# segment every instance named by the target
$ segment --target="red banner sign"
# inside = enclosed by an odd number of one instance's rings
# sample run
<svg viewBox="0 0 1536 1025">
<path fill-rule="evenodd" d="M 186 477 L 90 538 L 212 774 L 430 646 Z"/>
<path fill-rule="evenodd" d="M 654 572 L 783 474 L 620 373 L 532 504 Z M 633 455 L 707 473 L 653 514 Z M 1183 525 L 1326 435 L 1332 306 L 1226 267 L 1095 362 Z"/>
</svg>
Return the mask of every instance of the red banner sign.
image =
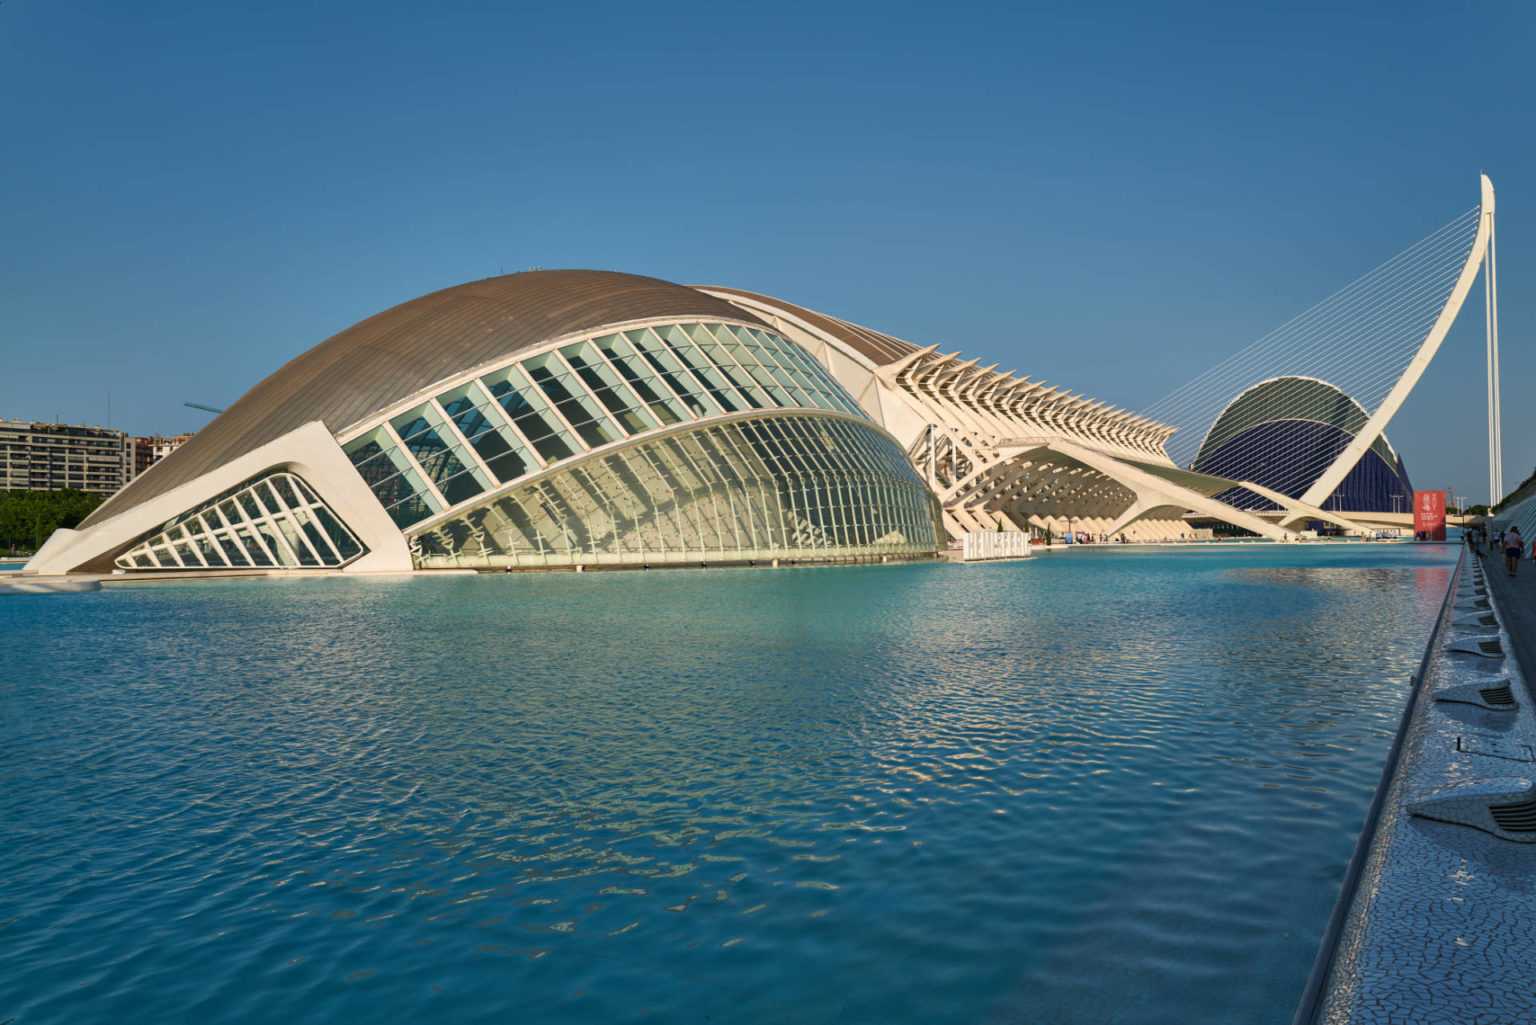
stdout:
<svg viewBox="0 0 1536 1025">
<path fill-rule="evenodd" d="M 1414 495 L 1414 528 L 1416 537 L 1439 541 L 1446 540 L 1446 514 L 1445 493 L 1441 491 L 1416 491 Z"/>
</svg>

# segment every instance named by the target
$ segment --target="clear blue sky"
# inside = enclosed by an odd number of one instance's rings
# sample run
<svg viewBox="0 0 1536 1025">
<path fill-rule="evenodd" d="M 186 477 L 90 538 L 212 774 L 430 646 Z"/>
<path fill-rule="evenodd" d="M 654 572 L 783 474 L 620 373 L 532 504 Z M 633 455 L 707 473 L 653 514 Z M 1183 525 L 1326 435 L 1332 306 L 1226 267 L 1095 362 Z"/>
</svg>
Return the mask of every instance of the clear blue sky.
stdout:
<svg viewBox="0 0 1536 1025">
<path fill-rule="evenodd" d="M 369 314 L 434 289 L 527 266 L 608 268 L 763 291 L 925 344 L 937 343 L 1119 405 L 1140 409 L 1477 203 L 1479 170 L 1498 187 L 1507 481 L 1512 487 L 1536 465 L 1536 406 L 1521 401 L 1536 372 L 1533 263 L 1536 259 L 1536 8 L 1524 3 L 956 5 L 842 4 L 184 3 L 2 0 L 0 21 L 0 416 L 105 423 L 136 433 L 182 432 L 207 422 L 183 400 L 225 406 L 291 357 Z M 1451 486 L 1479 500 L 1486 494 L 1481 286 L 1422 384 L 1388 430 L 1418 487 Z"/>
</svg>

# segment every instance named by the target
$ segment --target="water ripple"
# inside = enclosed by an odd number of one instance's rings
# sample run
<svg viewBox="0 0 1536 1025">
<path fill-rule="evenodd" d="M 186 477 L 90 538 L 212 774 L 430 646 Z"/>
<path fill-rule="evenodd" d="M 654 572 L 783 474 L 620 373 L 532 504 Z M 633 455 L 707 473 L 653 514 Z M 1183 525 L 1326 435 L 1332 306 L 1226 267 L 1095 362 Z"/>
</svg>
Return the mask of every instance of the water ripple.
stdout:
<svg viewBox="0 0 1536 1025">
<path fill-rule="evenodd" d="M 389 580 L 322 579 L 119 587 L 69 599 L 7 598 L 14 648 L 0 698 L 0 1021 L 327 1020 L 885 1022 L 1288 1021 L 1448 574 L 1444 548 L 1362 548 L 1075 554 L 1023 565 Z"/>
</svg>

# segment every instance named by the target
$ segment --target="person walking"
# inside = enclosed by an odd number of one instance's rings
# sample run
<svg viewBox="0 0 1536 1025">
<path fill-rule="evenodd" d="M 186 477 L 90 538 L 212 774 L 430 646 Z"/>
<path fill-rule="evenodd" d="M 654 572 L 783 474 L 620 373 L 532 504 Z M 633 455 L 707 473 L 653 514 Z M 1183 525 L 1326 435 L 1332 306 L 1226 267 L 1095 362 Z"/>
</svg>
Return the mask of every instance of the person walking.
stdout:
<svg viewBox="0 0 1536 1025">
<path fill-rule="evenodd" d="M 1523 552 L 1523 541 L 1518 526 L 1511 528 L 1504 536 L 1504 549 L 1508 574 L 1512 578 L 1516 576 L 1519 560 Z"/>
</svg>

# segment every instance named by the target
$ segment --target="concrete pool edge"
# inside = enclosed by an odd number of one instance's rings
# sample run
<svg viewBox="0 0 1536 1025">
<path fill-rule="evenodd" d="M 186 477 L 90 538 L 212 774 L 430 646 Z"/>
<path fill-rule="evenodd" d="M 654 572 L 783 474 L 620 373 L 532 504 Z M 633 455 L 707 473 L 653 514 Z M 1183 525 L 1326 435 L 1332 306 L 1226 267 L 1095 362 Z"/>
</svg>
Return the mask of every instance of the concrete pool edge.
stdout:
<svg viewBox="0 0 1536 1025">
<path fill-rule="evenodd" d="M 1347 924 L 1365 865 L 1373 846 L 1387 796 L 1400 764 L 1400 760 L 1439 641 L 1451 616 L 1458 582 L 1466 562 L 1466 552 L 1464 548 L 1450 577 L 1440 611 L 1430 634 L 1392 743 L 1384 763 L 1381 778 L 1375 790 L 1349 863 L 1294 1019 L 1292 1025 L 1313 1025 L 1326 993 L 1326 987 L 1334 968 L 1340 940 Z"/>
<path fill-rule="evenodd" d="M 1367 821 L 1334 913 L 1339 927 L 1328 930 L 1295 1020 L 1296 1025 L 1374 1025 L 1432 1021 L 1536 1021 L 1536 990 L 1532 990 L 1530 965 L 1536 962 L 1536 937 L 1527 924 L 1536 917 L 1536 826 L 1508 818 L 1536 806 L 1536 702 L 1515 651 L 1527 639 L 1511 632 L 1529 627 L 1509 615 L 1515 603 L 1499 569 L 1462 554 L 1401 726 L 1373 819 Z"/>
</svg>

